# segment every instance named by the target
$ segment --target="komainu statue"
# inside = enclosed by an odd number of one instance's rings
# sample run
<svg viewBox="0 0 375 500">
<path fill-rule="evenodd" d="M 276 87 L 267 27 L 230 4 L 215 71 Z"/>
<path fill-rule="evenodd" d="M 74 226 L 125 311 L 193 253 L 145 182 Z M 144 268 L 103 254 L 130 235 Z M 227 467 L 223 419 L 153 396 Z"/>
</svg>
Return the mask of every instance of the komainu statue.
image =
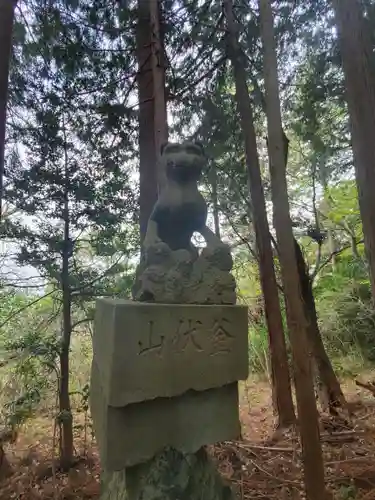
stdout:
<svg viewBox="0 0 375 500">
<path fill-rule="evenodd" d="M 141 301 L 160 302 L 169 303 L 232 304 L 236 303 L 235 280 L 230 273 L 233 264 L 229 247 L 220 240 L 206 225 L 207 215 L 207 205 L 197 186 L 207 159 L 200 143 L 186 142 L 181 144 L 168 143 L 162 147 L 160 160 L 166 173 L 167 182 L 156 203 L 150 217 L 143 245 L 143 255 L 136 273 L 136 280 L 133 290 L 133 299 Z M 191 241 L 194 232 L 201 234 L 207 245 L 200 254 Z"/>
</svg>

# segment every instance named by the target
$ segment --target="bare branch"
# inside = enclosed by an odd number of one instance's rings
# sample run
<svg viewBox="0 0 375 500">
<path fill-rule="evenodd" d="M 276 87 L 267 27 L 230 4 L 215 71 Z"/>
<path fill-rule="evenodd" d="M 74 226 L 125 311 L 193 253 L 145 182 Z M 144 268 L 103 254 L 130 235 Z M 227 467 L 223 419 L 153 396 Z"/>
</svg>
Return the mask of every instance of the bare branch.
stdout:
<svg viewBox="0 0 375 500">
<path fill-rule="evenodd" d="M 19 314 L 28 308 L 34 305 L 42 300 L 47 297 L 57 292 L 57 289 L 55 289 L 50 292 L 32 301 L 19 309 L 10 315 L 0 324 L 0 329 L 4 326 L 11 320 Z"/>
<path fill-rule="evenodd" d="M 71 326 L 72 331 L 80 325 L 86 322 L 90 322 L 93 321 L 94 318 L 92 317 L 86 317 L 73 323 L 72 328 Z"/>
<path fill-rule="evenodd" d="M 344 251 L 350 248 L 351 248 L 351 243 L 350 243 L 335 251 L 330 254 L 320 266 L 317 270 L 312 273 L 310 277 L 311 281 L 313 281 L 319 272 L 331 261 L 333 257 L 340 254 Z M 356 243 L 359 244 L 364 243 L 364 242 L 363 238 Z"/>
</svg>

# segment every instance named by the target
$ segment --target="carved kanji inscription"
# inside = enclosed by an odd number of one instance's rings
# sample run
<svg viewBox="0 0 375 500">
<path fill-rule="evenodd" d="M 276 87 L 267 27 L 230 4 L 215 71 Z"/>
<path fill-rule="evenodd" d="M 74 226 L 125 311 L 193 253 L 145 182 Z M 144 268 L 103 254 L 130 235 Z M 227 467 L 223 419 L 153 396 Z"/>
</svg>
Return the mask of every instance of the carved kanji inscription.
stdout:
<svg viewBox="0 0 375 500">
<path fill-rule="evenodd" d="M 220 320 L 214 320 L 212 331 L 212 346 L 211 355 L 226 353 L 228 353 L 232 350 L 234 335 L 229 331 L 231 324 L 229 320 L 225 318 L 221 318 Z"/>
<path fill-rule="evenodd" d="M 165 338 L 164 336 L 155 334 L 154 321 L 149 321 L 148 326 L 148 338 L 146 343 L 140 341 L 138 342 L 139 348 L 139 355 L 142 355 L 155 352 L 160 355 L 162 351 L 164 344 Z"/>
<path fill-rule="evenodd" d="M 102 300 L 99 305 L 94 333 L 94 353 L 102 379 L 103 388 L 110 406 L 119 407 L 160 397 L 171 398 L 190 390 L 201 391 L 230 384 L 238 380 L 246 379 L 248 375 L 248 336 L 247 309 L 243 306 L 215 306 L 134 303 L 125 301 L 116 301 Z"/>
<path fill-rule="evenodd" d="M 203 324 L 200 320 L 185 319 L 187 320 L 180 320 L 175 336 L 173 338 L 172 343 L 176 351 L 185 351 L 189 346 L 193 347 L 196 351 L 203 351 L 203 348 L 201 342 L 198 337 Z"/>
</svg>

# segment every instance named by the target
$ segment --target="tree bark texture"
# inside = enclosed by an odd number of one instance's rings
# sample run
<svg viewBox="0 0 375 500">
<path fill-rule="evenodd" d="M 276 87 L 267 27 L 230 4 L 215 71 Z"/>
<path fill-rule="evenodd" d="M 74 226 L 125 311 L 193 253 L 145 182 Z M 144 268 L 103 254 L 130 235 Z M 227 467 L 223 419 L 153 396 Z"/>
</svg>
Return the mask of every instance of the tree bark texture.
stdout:
<svg viewBox="0 0 375 500">
<path fill-rule="evenodd" d="M 342 62 L 345 78 L 346 93 L 352 132 L 352 143 L 359 198 L 359 203 L 363 226 L 365 248 L 369 265 L 373 299 L 375 300 L 375 210 L 375 115 L 375 66 L 371 36 L 368 21 L 365 20 L 363 8 L 359 0 L 333 0 L 340 43 Z"/>
<path fill-rule="evenodd" d="M 316 375 L 318 389 L 318 393 L 322 408 L 328 410 L 332 413 L 336 413 L 335 406 L 347 407 L 345 398 L 342 392 L 340 384 L 336 376 L 329 358 L 326 352 L 322 339 L 318 323 L 318 319 L 312 285 L 312 281 L 309 275 L 308 269 L 299 244 L 295 238 L 294 240 L 298 272 L 305 313 L 308 323 L 308 327 L 307 331 L 310 348 L 314 359 L 313 368 Z M 288 158 L 289 142 L 284 131 L 282 131 L 284 150 L 284 162 L 286 167 L 288 163 Z M 326 193 L 328 187 L 326 177 L 322 177 L 322 184 Z"/>
<path fill-rule="evenodd" d="M 168 139 L 168 127 L 165 91 L 165 67 L 164 46 L 162 36 L 162 13 L 160 0 L 150 0 L 151 53 L 151 60 L 154 88 L 153 92 L 154 96 L 154 127 L 156 154 L 159 158 L 162 145 L 166 143 Z M 164 187 L 166 180 L 166 174 L 161 163 L 158 161 L 158 187 L 159 191 Z"/>
<path fill-rule="evenodd" d="M 70 343 L 72 330 L 71 313 L 71 305 L 72 300 L 69 273 L 69 264 L 71 255 L 73 250 L 70 235 L 70 218 L 69 207 L 68 184 L 68 159 L 65 147 L 65 174 L 64 213 L 64 234 L 62 260 L 62 271 L 61 275 L 63 322 L 62 340 L 60 354 L 60 373 L 59 408 L 60 412 L 59 419 L 61 433 L 60 440 L 60 462 L 63 470 L 68 470 L 72 464 L 74 448 L 73 441 L 73 421 L 70 402 L 69 385 L 70 374 L 69 369 Z"/>
<path fill-rule="evenodd" d="M 2 217 L 3 186 L 4 178 L 5 144 L 6 128 L 6 117 L 8 94 L 8 88 L 10 61 L 12 40 L 12 36 L 14 17 L 14 11 L 16 3 L 16 0 L 0 0 L 0 221 Z"/>
<path fill-rule="evenodd" d="M 234 20 L 232 0 L 225 0 L 224 7 L 228 30 L 228 54 L 233 66 L 236 91 L 236 100 L 245 142 L 245 148 L 249 185 L 253 207 L 253 221 L 255 230 L 261 282 L 265 305 L 265 313 L 269 336 L 269 343 L 271 359 L 274 399 L 279 417 L 279 426 L 288 426 L 295 422 L 295 417 L 291 391 L 291 387 L 285 339 L 276 278 L 275 273 L 272 248 L 261 176 L 251 104 L 247 84 L 245 67 L 241 59 L 241 52 L 238 42 L 236 24 Z"/>
<path fill-rule="evenodd" d="M 311 281 L 308 273 L 306 264 L 300 246 L 295 239 L 295 245 L 297 262 L 302 296 L 305 308 L 305 313 L 308 320 L 308 327 L 307 331 L 309 343 L 314 357 L 319 381 L 318 386 L 319 396 L 323 407 L 327 404 L 331 413 L 336 413 L 335 408 L 339 407 L 346 407 L 346 401 L 337 378 L 325 349 L 319 327 Z"/>
<path fill-rule="evenodd" d="M 0 481 L 8 477 L 12 474 L 12 468 L 4 450 L 3 443 L 0 442 Z"/>
<path fill-rule="evenodd" d="M 287 187 L 285 154 L 278 83 L 277 62 L 272 9 L 270 0 L 259 0 L 264 60 L 264 72 L 266 95 L 266 103 L 268 130 L 268 142 L 274 219 L 281 267 L 281 271 L 287 309 L 287 317 L 293 357 L 296 394 L 302 449 L 306 495 L 308 500 L 323 500 L 326 496 L 323 460 L 320 440 L 317 409 L 309 355 L 307 324 L 301 293 L 290 213 Z"/>
<path fill-rule="evenodd" d="M 154 84 L 152 68 L 152 53 L 151 49 L 152 39 L 150 27 L 150 15 L 149 2 L 146 0 L 138 0 L 138 18 L 136 42 L 137 46 L 138 71 L 137 75 L 139 106 L 139 157 L 140 163 L 139 167 L 140 177 L 140 234 L 142 243 L 146 233 L 148 221 L 158 196 L 157 163 L 157 159 L 154 130 Z"/>
<path fill-rule="evenodd" d="M 351 241 L 351 248 L 353 256 L 354 259 L 358 261 L 359 259 L 360 261 L 360 255 L 358 249 L 358 244 L 357 239 L 355 235 L 351 235 L 350 237 Z"/>
<path fill-rule="evenodd" d="M 210 181 L 212 189 L 213 210 L 214 226 L 214 230 L 215 234 L 219 239 L 221 238 L 220 229 L 219 208 L 218 204 L 217 181 L 217 168 L 215 163 L 212 163 L 210 171 Z"/>
<path fill-rule="evenodd" d="M 328 195 L 328 176 L 327 167 L 325 163 L 321 163 L 319 169 L 321 184 L 323 188 L 324 194 L 324 202 L 326 210 L 331 211 L 331 202 Z M 337 256 L 334 254 L 337 250 L 337 245 L 335 239 L 334 232 L 331 228 L 327 228 L 327 239 L 328 247 L 329 251 L 332 256 L 331 264 L 333 272 L 336 272 L 337 266 Z"/>
<path fill-rule="evenodd" d="M 110 472 L 104 471 L 102 475 L 100 500 L 188 500 L 232 500 L 233 496 L 230 487 L 225 484 L 203 448 L 196 453 L 185 455 L 172 449 L 164 450 L 148 462 L 117 472 Z"/>
</svg>

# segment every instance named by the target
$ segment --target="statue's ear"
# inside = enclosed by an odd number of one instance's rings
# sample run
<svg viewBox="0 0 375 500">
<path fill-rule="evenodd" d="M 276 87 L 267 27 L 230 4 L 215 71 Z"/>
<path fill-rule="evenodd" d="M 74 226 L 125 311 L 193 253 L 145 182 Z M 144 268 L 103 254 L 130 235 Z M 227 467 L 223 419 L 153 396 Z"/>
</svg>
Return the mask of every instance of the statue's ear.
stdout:
<svg viewBox="0 0 375 500">
<path fill-rule="evenodd" d="M 160 149 L 160 154 L 162 155 L 165 149 L 168 144 L 168 142 L 165 142 L 161 144 Z"/>
<path fill-rule="evenodd" d="M 194 144 L 201 150 L 201 154 L 204 155 L 204 149 L 203 144 L 199 141 L 195 141 Z"/>
</svg>

